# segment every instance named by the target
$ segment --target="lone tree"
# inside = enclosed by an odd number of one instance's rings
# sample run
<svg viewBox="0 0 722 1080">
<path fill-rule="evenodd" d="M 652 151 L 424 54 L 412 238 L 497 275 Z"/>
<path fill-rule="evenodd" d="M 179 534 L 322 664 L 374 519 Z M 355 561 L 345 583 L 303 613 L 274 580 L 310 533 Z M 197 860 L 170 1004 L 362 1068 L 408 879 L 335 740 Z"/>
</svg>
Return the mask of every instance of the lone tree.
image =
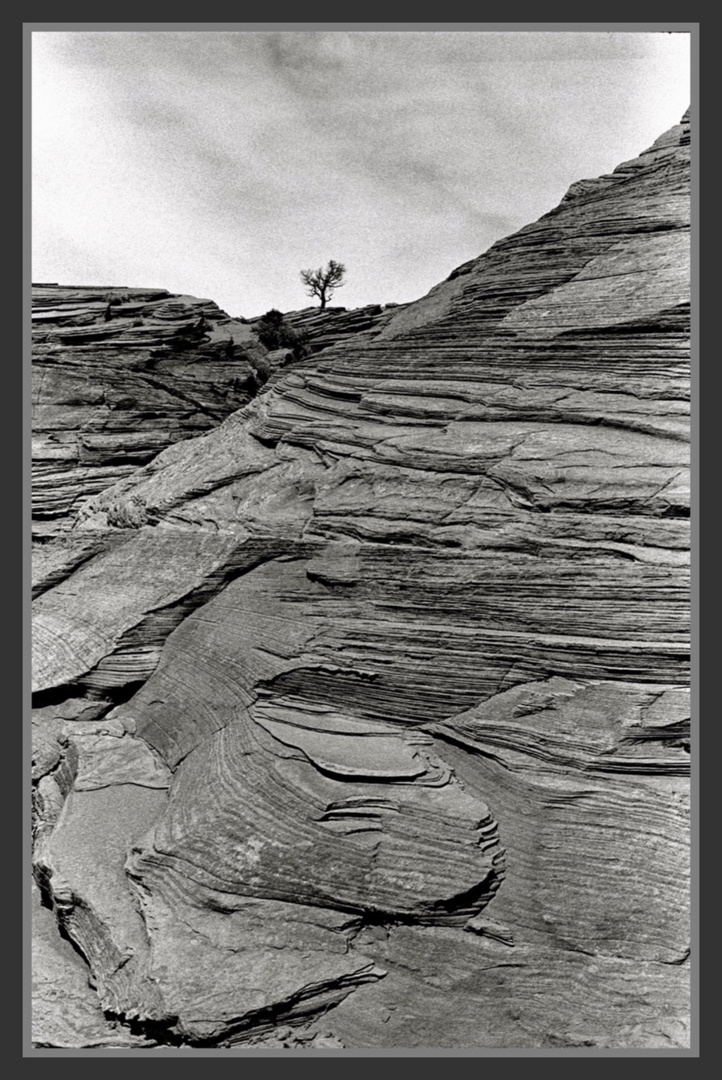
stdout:
<svg viewBox="0 0 722 1080">
<path fill-rule="evenodd" d="M 300 275 L 303 283 L 307 288 L 307 296 L 317 296 L 320 300 L 320 309 L 324 309 L 333 292 L 344 284 L 343 277 L 346 269 L 344 265 L 331 259 L 326 268 L 320 268 L 316 270 L 303 270 Z"/>
</svg>

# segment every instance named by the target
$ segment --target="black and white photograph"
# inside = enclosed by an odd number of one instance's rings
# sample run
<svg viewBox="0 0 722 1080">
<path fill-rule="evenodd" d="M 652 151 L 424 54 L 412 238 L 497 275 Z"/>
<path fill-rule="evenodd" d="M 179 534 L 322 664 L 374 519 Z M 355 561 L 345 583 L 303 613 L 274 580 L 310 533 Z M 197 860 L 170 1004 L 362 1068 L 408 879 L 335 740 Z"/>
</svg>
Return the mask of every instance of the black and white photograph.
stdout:
<svg viewBox="0 0 722 1080">
<path fill-rule="evenodd" d="M 696 138 L 696 24 L 489 27 L 485 23 L 372 29 L 175 23 L 34 25 L 28 35 L 30 101 L 32 470 L 32 686 L 27 688 L 28 924 L 27 1055 L 316 1058 L 410 1055 L 689 1056 L 695 1049 L 694 819 L 691 814 L 690 483 Z"/>
</svg>

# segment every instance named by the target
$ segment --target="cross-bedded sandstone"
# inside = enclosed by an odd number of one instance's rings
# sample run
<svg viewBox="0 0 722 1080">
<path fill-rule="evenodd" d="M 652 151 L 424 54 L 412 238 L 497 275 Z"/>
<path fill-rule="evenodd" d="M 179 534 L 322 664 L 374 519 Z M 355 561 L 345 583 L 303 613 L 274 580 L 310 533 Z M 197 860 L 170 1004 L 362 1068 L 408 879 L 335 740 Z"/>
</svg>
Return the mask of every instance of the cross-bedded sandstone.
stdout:
<svg viewBox="0 0 722 1080">
<path fill-rule="evenodd" d="M 67 537 L 45 544 L 34 617 L 39 726 L 37 761 L 49 814 L 36 853 L 38 876 L 63 925 L 90 963 L 104 1009 L 137 1019 L 154 1038 L 215 1046 L 267 1037 L 281 1023 L 308 1027 L 323 1010 L 334 1037 L 351 1046 L 685 1046 L 688 1042 L 689 480 L 689 122 L 687 117 L 644 153 L 603 178 L 576 183 L 557 208 L 462 267 L 415 304 L 365 317 L 359 334 L 338 341 L 280 369 L 244 407 L 177 442 L 70 502 Z M 71 362 L 112 342 L 91 322 L 72 329 Z M 68 703 L 104 701 L 96 716 Z"/>
</svg>

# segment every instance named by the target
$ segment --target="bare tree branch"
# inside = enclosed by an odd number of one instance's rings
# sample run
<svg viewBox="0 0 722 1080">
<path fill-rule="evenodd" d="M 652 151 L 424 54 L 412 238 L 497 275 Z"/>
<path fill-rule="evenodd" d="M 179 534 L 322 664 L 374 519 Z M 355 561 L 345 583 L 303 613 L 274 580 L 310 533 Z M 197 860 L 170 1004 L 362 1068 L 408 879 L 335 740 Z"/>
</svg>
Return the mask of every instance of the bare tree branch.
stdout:
<svg viewBox="0 0 722 1080">
<path fill-rule="evenodd" d="M 300 274 L 302 282 L 307 288 L 307 295 L 319 297 L 320 302 L 320 309 L 325 308 L 327 302 L 334 290 L 346 284 L 342 279 L 346 269 L 344 265 L 332 259 L 325 268 L 321 267 L 316 270 L 302 270 Z"/>
</svg>

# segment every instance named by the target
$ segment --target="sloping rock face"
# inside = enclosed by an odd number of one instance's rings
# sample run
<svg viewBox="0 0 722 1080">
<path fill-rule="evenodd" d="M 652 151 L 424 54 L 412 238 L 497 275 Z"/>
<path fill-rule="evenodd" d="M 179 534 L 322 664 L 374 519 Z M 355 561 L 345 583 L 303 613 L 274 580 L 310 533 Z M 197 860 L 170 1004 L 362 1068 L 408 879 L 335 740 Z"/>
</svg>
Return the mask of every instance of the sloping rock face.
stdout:
<svg viewBox="0 0 722 1080">
<path fill-rule="evenodd" d="M 348 309 L 341 307 L 327 307 L 323 310 L 315 307 L 285 313 L 284 319 L 294 329 L 307 335 L 310 348 L 314 352 L 327 347 L 339 345 L 347 338 L 364 333 L 373 337 L 407 305 L 391 304 L 387 305 L 368 305 L 362 308 Z M 251 325 L 255 326 L 257 320 L 253 320 Z"/>
<path fill-rule="evenodd" d="M 212 301 L 174 295 L 165 291 L 38 285 L 33 287 L 33 516 L 35 533 L 56 532 L 69 524 L 74 512 L 87 497 L 130 474 L 172 443 L 207 431 L 255 396 L 259 381 L 255 364 L 265 353 L 246 323 L 228 318 Z"/>
<path fill-rule="evenodd" d="M 56 571 L 35 603 L 36 877 L 63 930 L 87 960 L 104 1015 L 138 1039 L 206 1046 L 244 1044 L 368 1047 L 681 1047 L 689 1045 L 688 688 L 689 121 L 687 116 L 644 153 L 603 178 L 575 184 L 558 208 L 462 267 L 424 298 L 376 326 L 277 373 L 253 401 L 204 434 L 178 443 L 82 504 L 70 534 L 86 551 L 84 562 Z"/>
</svg>

